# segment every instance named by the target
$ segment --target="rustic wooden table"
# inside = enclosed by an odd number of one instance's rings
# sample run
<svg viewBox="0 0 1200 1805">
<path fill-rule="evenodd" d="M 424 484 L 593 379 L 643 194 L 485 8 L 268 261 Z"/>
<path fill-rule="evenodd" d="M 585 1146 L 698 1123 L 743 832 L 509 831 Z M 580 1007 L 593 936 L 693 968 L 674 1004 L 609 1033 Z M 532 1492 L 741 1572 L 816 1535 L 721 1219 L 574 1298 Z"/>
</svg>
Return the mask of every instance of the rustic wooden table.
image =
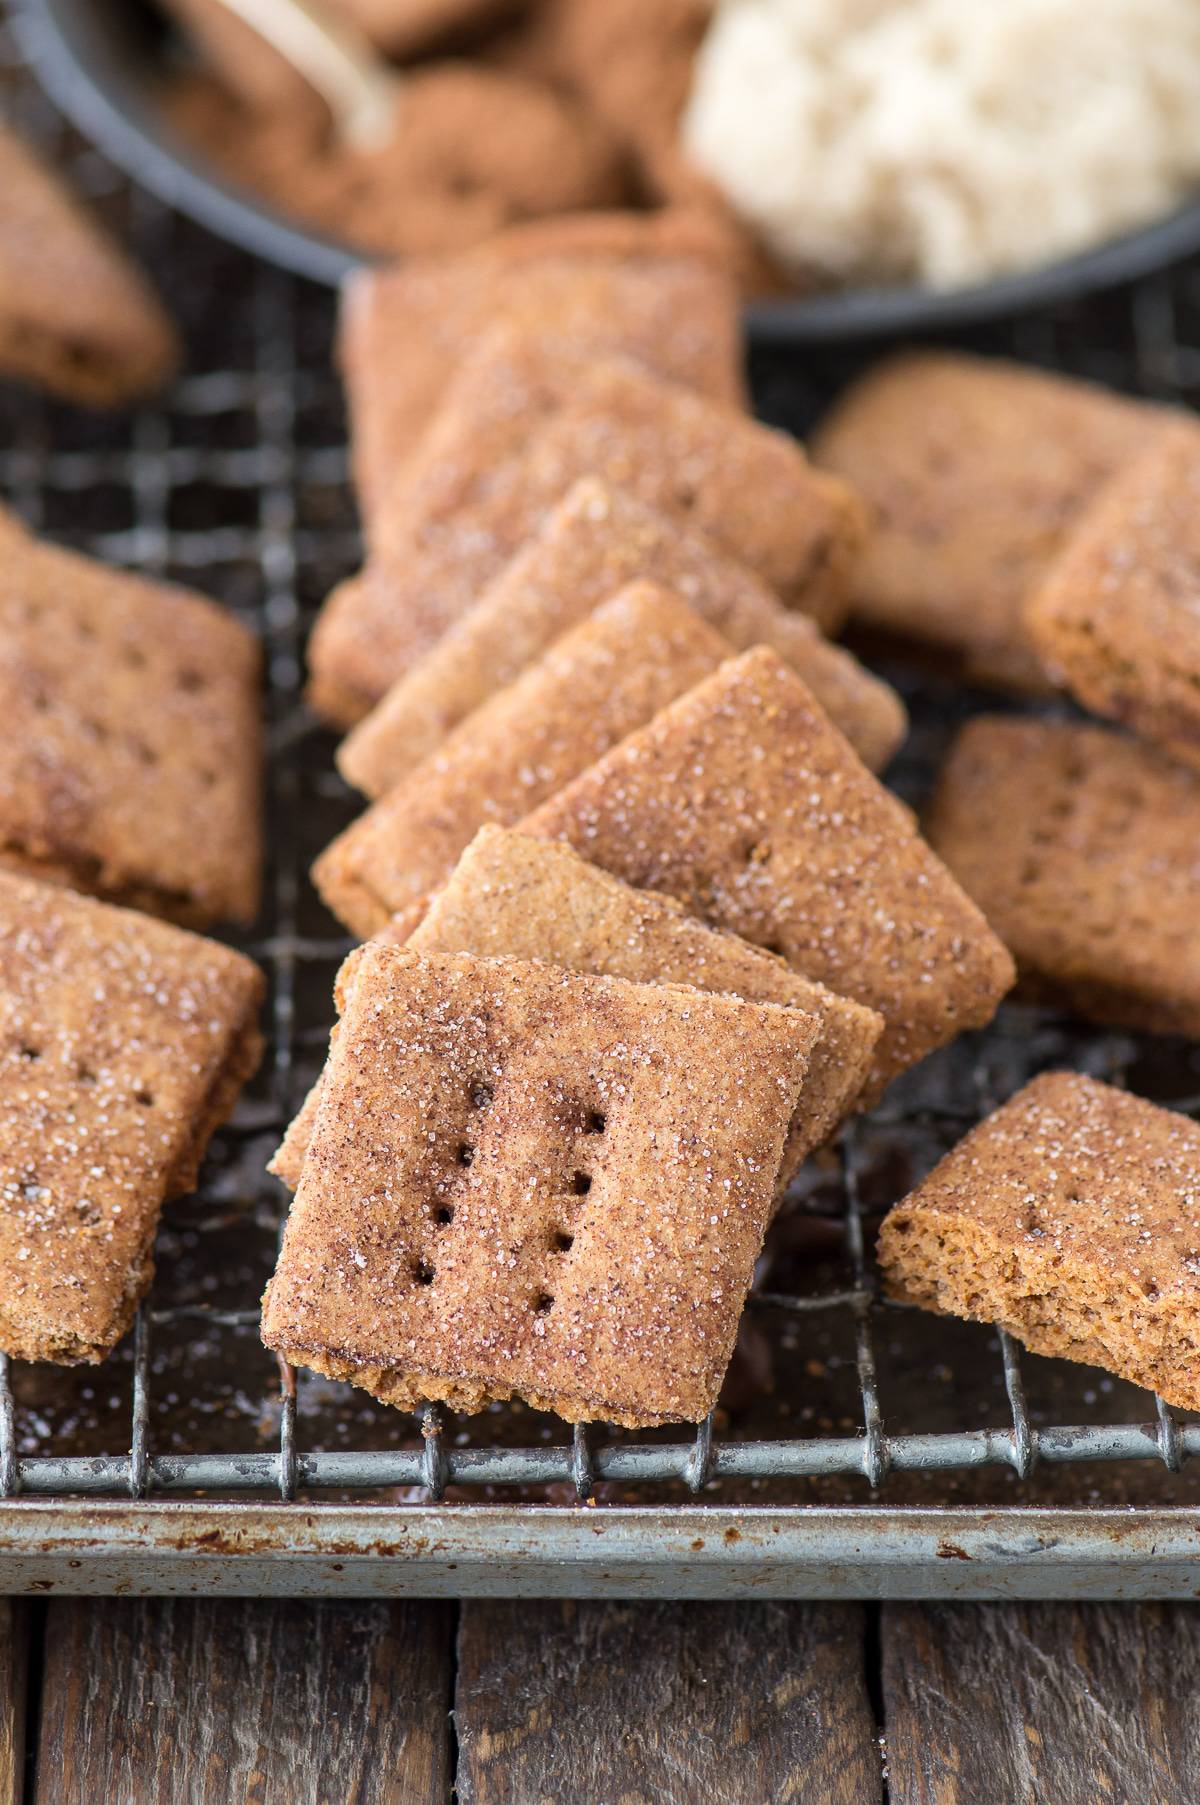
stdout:
<svg viewBox="0 0 1200 1805">
<path fill-rule="evenodd" d="M 0 1805 L 427 1805 L 523 1805 L 559 1800 L 601 1805 L 801 1805 L 1010 1805 L 1193 1805 L 1200 1796 L 1200 1611 L 1189 1605 L 887 1605 L 510 1602 L 404 1603 L 65 1599 L 0 1602 Z"/>
</svg>

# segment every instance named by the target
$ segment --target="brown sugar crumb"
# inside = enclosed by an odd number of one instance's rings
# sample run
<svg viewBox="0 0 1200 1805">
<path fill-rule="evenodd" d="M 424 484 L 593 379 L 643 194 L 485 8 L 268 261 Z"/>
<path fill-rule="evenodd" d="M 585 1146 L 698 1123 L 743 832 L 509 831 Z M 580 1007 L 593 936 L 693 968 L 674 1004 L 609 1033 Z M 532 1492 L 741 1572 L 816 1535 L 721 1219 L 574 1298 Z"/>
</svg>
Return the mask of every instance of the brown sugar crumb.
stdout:
<svg viewBox="0 0 1200 1805">
<path fill-rule="evenodd" d="M 255 1021 L 265 986 L 256 967 L 237 953 L 177 928 L 0 872 L 0 1350 L 16 1358 L 71 1363 L 100 1361 L 124 1333 L 151 1281 L 154 1232 L 164 1200 L 192 1189 L 205 1147 L 258 1063 L 261 1045 Z"/>
<path fill-rule="evenodd" d="M 876 1088 L 967 1028 L 984 1025 L 1014 978 L 1012 961 L 975 906 L 917 833 L 911 814 L 869 774 L 799 680 L 765 647 L 731 661 L 603 758 L 521 824 L 522 831 L 569 841 L 580 854 L 634 886 L 673 895 L 691 913 L 784 958 L 798 972 L 879 1011 L 887 1023 L 873 1063 Z"/>
<path fill-rule="evenodd" d="M 1038 1077 L 968 1135 L 884 1221 L 878 1255 L 890 1295 L 931 1310 L 1003 1326 L 1033 1352 L 1093 1364 L 1156 1392 L 1172 1405 L 1200 1409 L 1200 1127 L 1186 1118 L 1079 1075 L 1061 1072 Z"/>
<path fill-rule="evenodd" d="M 346 1379 L 403 1408 L 437 1398 L 469 1411 L 514 1395 L 573 1420 L 601 1419 L 628 1425 L 700 1420 L 714 1406 L 773 1201 L 776 1175 L 817 1023 L 805 1013 L 705 993 L 586 976 L 516 961 L 424 955 L 373 943 L 360 950 L 277 1269 L 264 1300 L 263 1341 L 295 1362 Z"/>
<path fill-rule="evenodd" d="M 259 795 L 258 648 L 253 636 L 221 609 L 197 595 L 112 569 L 33 539 L 6 520 L 0 574 L 0 701 L 6 728 L 0 748 L 0 864 L 196 926 L 224 917 L 247 922 L 256 914 L 259 882 Z"/>
<path fill-rule="evenodd" d="M 826 640 L 810 617 L 785 608 L 757 576 L 722 552 L 713 541 L 595 477 L 581 479 L 479 599 L 394 686 L 342 745 L 337 758 L 342 774 L 369 795 L 377 796 L 407 776 L 468 713 L 517 676 L 553 642 L 626 582 L 647 578 L 674 590 L 738 650 L 768 643 L 802 676 L 815 696 L 872 770 L 887 763 L 905 734 L 906 714 L 895 692 L 841 648 Z"/>
<path fill-rule="evenodd" d="M 813 460 L 855 484 L 873 513 L 872 527 L 854 579 L 853 612 L 872 626 L 931 644 L 962 658 L 971 677 L 1007 688 L 1042 690 L 1048 686 L 1021 619 L 1024 605 L 1101 486 L 1171 419 L 1169 412 L 1073 380 L 1011 363 L 942 352 L 908 354 L 882 363 L 847 393 L 811 439 Z"/>
<path fill-rule="evenodd" d="M 1061 722 L 978 717 L 963 728 L 946 760 L 926 826 L 930 841 L 1014 955 L 1026 990 L 1070 1006 L 1091 1019 L 1149 1031 L 1200 1034 L 1200 776 L 1106 729 Z"/>
<path fill-rule="evenodd" d="M 465 613 L 581 476 L 598 476 L 627 489 L 643 502 L 706 532 L 790 603 L 821 618 L 840 602 L 862 526 L 857 501 L 841 482 L 813 471 L 795 441 L 621 359 L 597 358 L 498 328 L 463 365 L 413 465 L 383 514 L 367 571 L 335 591 L 318 621 L 310 649 L 311 699 L 320 712 L 351 725 Z"/>
<path fill-rule="evenodd" d="M 1028 606 L 1025 623 L 1048 670 L 1090 710 L 1125 724 L 1175 757 L 1200 766 L 1200 431 L 1189 421 L 1158 434 L 1154 443 L 1103 491 Z"/>
<path fill-rule="evenodd" d="M 556 644 L 518 680 L 465 720 L 435 755 L 338 837 L 315 864 L 313 878 L 325 902 L 353 931 L 365 937 L 380 930 L 395 912 L 439 887 L 478 828 L 488 820 L 511 825 L 726 658 L 730 648 L 679 599 L 651 583 L 628 586 Z"/>
</svg>

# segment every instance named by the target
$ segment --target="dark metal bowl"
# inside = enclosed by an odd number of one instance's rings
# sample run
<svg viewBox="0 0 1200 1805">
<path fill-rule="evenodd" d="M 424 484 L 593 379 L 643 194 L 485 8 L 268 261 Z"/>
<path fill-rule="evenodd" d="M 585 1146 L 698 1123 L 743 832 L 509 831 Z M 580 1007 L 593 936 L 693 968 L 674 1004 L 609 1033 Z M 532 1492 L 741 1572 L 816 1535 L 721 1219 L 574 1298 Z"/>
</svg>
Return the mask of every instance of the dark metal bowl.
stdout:
<svg viewBox="0 0 1200 1805">
<path fill-rule="evenodd" d="M 141 183 L 218 234 L 275 263 L 324 284 L 335 284 L 363 258 L 344 244 L 294 223 L 212 171 L 170 128 L 159 102 L 168 39 L 157 16 L 139 0 L 15 0 L 14 18 L 24 46 L 53 98 L 78 127 Z M 1015 276 L 948 293 L 911 288 L 866 289 L 753 303 L 748 310 L 749 333 L 762 341 L 803 343 L 919 334 L 982 323 L 1072 299 L 1143 276 L 1200 249 L 1200 197 L 1152 225 L 1065 260 Z"/>
</svg>

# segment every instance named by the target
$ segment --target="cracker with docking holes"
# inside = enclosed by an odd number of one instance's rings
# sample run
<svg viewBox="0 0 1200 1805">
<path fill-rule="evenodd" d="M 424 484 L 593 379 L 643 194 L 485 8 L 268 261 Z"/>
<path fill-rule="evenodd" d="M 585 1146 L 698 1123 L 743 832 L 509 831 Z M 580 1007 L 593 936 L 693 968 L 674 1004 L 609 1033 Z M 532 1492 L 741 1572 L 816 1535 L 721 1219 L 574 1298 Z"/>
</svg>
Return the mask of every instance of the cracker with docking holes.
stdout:
<svg viewBox="0 0 1200 1805">
<path fill-rule="evenodd" d="M 365 813 L 329 846 L 314 866 L 314 880 L 325 903 L 355 932 L 365 937 L 384 927 L 393 914 L 440 887 L 479 827 L 490 821 L 510 826 L 728 657 L 730 647 L 674 594 L 650 584 L 634 584 L 620 592 L 457 728 L 435 755 Z"/>
<path fill-rule="evenodd" d="M 487 825 L 480 831 L 406 943 L 414 951 L 541 960 L 567 969 L 647 983 L 674 984 L 792 1007 L 815 1016 L 820 1026 L 790 1130 L 779 1182 L 785 1186 L 809 1152 L 829 1139 L 851 1109 L 865 1081 L 883 1020 L 876 1013 L 809 981 L 737 937 L 704 926 L 667 898 L 637 891 L 579 857 L 570 847 Z M 291 1127 L 271 1169 L 295 1189 L 315 1114 L 315 1096 Z"/>
<path fill-rule="evenodd" d="M 794 440 L 621 359 L 596 358 L 497 328 L 460 371 L 383 528 L 366 571 L 334 592 L 319 618 L 310 647 L 311 697 L 319 711 L 348 725 L 361 716 L 465 613 L 581 476 L 600 476 L 633 492 L 640 500 L 710 534 L 724 550 L 749 566 L 786 601 L 822 619 L 840 603 L 862 527 L 858 502 L 840 481 L 813 471 Z"/>
<path fill-rule="evenodd" d="M 258 1063 L 261 1046 L 256 1023 L 264 986 L 259 970 L 240 954 L 180 929 L 0 871 L 0 1350 L 15 1358 L 71 1363 L 100 1361 L 124 1333 L 153 1276 L 153 1237 L 164 1200 L 191 1190 L 205 1147 Z"/>
<path fill-rule="evenodd" d="M 111 568 L 34 539 L 15 526 L 6 533 L 0 584 L 0 710 L 6 726 L 0 747 L 0 864 L 196 926 L 224 917 L 247 922 L 256 914 L 259 882 L 259 655 L 255 639 L 227 613 L 202 597 Z"/>
<path fill-rule="evenodd" d="M 360 503 L 370 531 L 376 511 L 419 443 L 461 363 L 498 322 L 596 354 L 627 354 L 666 378 L 735 406 L 744 403 L 739 303 L 730 278 L 684 238 L 677 245 L 630 214 L 619 231 L 602 216 L 567 216 L 537 229 L 519 228 L 457 257 L 415 259 L 352 273 L 343 287 L 338 347 L 351 417 L 354 472 Z"/>
<path fill-rule="evenodd" d="M 1125 724 L 1173 756 L 1200 766 L 1200 432 L 1191 421 L 1168 428 L 1103 491 L 1026 609 L 1026 626 L 1049 672 L 1091 710 Z"/>
<path fill-rule="evenodd" d="M 1200 1409 L 1200 1368 L 1195 1355 L 1200 1331 L 1200 1126 L 1180 1115 L 1076 1073 L 1058 1072 L 1039 1076 L 972 1131 L 883 1221 L 878 1256 L 890 1294 L 926 1309 L 1002 1326 L 1033 1352 L 1095 1365 L 1158 1393 L 1169 1405 Z"/>
<path fill-rule="evenodd" d="M 784 958 L 796 971 L 878 1011 L 886 1022 L 873 1062 L 874 1090 L 966 1029 L 985 1025 L 1014 979 L 1012 961 L 974 904 L 919 835 L 910 812 L 869 774 L 798 678 L 766 647 L 733 660 L 624 741 L 520 824 L 523 831 L 570 842 L 583 856 L 635 886 L 672 895 L 692 913 Z"/>
<path fill-rule="evenodd" d="M 1027 990 L 1104 1024 L 1200 1036 L 1200 776 L 1129 739 L 1099 727 L 1045 720 L 976 717 L 958 735 L 942 771 L 926 825 L 931 843 L 1010 949 Z"/>
<path fill-rule="evenodd" d="M 145 278 L 112 239 L 24 143 L 0 127 L 0 372 L 41 385 L 66 399 L 95 406 L 117 406 L 154 390 L 169 378 L 180 356 L 175 330 Z"/>
<path fill-rule="evenodd" d="M 1042 690 L 1048 685 L 1022 620 L 1024 605 L 1102 486 L 1172 418 L 1166 411 L 1074 380 L 1016 364 L 939 351 L 888 359 L 850 389 L 811 438 L 813 460 L 856 485 L 874 516 L 853 582 L 853 613 L 872 626 L 929 643 L 964 660 L 968 675 L 1007 688 Z"/>
<path fill-rule="evenodd" d="M 701 1420 L 714 1405 L 774 1200 L 775 1181 L 817 1023 L 803 1012 L 695 991 L 580 975 L 538 963 L 427 955 L 374 943 L 360 950 L 278 1265 L 264 1300 L 263 1341 L 293 1362 L 353 1382 L 400 1408 L 435 1399 L 468 1411 L 514 1395 L 573 1420 L 601 1419 L 628 1425 Z"/>
<path fill-rule="evenodd" d="M 554 641 L 626 582 L 646 578 L 672 588 L 739 651 L 761 642 L 771 645 L 801 676 L 868 765 L 875 770 L 887 763 L 905 734 L 906 714 L 896 693 L 847 652 L 825 639 L 809 617 L 784 608 L 754 573 L 724 554 L 712 540 L 595 477 L 581 479 L 482 596 L 396 684 L 339 748 L 338 763 L 346 779 L 375 797 L 407 776 L 469 712 L 518 675 Z"/>
</svg>

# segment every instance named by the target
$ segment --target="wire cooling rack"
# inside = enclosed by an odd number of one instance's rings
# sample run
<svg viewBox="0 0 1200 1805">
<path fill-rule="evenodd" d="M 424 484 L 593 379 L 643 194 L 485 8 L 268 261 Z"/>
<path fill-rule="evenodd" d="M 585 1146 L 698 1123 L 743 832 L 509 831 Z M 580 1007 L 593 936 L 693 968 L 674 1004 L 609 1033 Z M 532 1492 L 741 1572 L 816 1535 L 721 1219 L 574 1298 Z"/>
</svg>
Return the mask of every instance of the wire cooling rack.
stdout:
<svg viewBox="0 0 1200 1805">
<path fill-rule="evenodd" d="M 931 1058 L 805 1173 L 767 1245 L 720 1410 L 692 1433 L 568 1431 L 554 1418 L 511 1406 L 471 1419 L 392 1412 L 350 1388 L 278 1365 L 258 1342 L 258 1299 L 272 1266 L 285 1199 L 264 1165 L 325 1053 L 334 972 L 348 946 L 306 879 L 311 859 L 357 808 L 332 767 L 332 744 L 301 704 L 303 640 L 318 603 L 359 558 L 339 386 L 331 366 L 333 298 L 225 247 L 136 191 L 65 130 L 31 81 L 0 21 L 0 99 L 13 122 L 53 155 L 155 272 L 188 335 L 190 367 L 162 404 L 118 419 L 90 417 L 13 389 L 0 390 L 0 492 L 32 527 L 99 557 L 195 586 L 222 601 L 262 633 L 267 663 L 269 872 L 263 918 L 243 944 L 269 974 L 268 1060 L 209 1156 L 198 1196 L 169 1210 L 158 1241 L 158 1277 L 128 1342 L 100 1369 L 0 1368 L 0 1583 L 171 1586 L 183 1582 L 148 1559 L 161 1545 L 249 1557 L 244 1527 L 275 1567 L 205 1583 L 270 1590 L 281 1564 L 321 1556 L 329 1589 L 354 1589 L 347 1571 L 380 1551 L 378 1506 L 391 1504 L 388 1553 L 424 1554 L 422 1587 L 455 1590 L 451 1544 L 469 1565 L 459 1504 L 489 1535 L 471 1544 L 494 1590 L 499 1558 L 527 1562 L 517 1586 L 574 1587 L 545 1578 L 554 1562 L 571 1561 L 579 1590 L 614 1582 L 580 1580 L 594 1549 L 543 1507 L 602 1503 L 580 1520 L 634 1523 L 657 1590 L 736 1589 L 734 1581 L 685 1579 L 717 1523 L 760 1588 L 783 1559 L 778 1589 L 876 1589 L 889 1559 L 917 1577 L 888 1583 L 922 1591 L 989 1584 L 1002 1558 L 999 1519 L 1019 1524 L 1008 1567 L 1023 1547 L 1082 1548 L 1102 1576 L 1026 1583 L 1106 1590 L 1131 1527 L 1166 1548 L 1174 1512 L 1200 1500 L 1200 1424 L 1093 1370 L 1021 1355 L 1008 1336 L 881 1303 L 870 1259 L 878 1218 L 978 1118 L 1037 1071 L 1065 1064 L 1196 1114 L 1200 1109 L 1200 1055 L 1189 1045 L 1086 1030 L 1048 1012 L 1007 1005 L 994 1026 Z M 966 341 L 1159 397 L 1188 401 L 1200 385 L 1200 269 L 1191 266 L 1137 288 Z M 760 412 L 801 434 L 861 360 L 761 350 L 751 361 Z M 949 735 L 970 711 L 996 702 L 889 665 L 911 708 L 915 728 L 892 781 L 918 803 Z M 1200 1581 L 1188 1531 L 1177 1581 L 1147 1579 L 1143 1549 L 1136 1587 L 1165 1590 Z M 837 1581 L 855 1548 L 876 1578 Z M 203 1501 L 197 1511 L 162 1519 L 169 1497 Z M 374 1541 L 356 1542 L 359 1505 L 371 1507 Z M 947 1578 L 946 1547 L 981 1578 Z M 955 1526 L 949 1539 L 919 1526 L 932 1519 Z M 602 1559 L 622 1570 L 610 1537 Z"/>
</svg>

